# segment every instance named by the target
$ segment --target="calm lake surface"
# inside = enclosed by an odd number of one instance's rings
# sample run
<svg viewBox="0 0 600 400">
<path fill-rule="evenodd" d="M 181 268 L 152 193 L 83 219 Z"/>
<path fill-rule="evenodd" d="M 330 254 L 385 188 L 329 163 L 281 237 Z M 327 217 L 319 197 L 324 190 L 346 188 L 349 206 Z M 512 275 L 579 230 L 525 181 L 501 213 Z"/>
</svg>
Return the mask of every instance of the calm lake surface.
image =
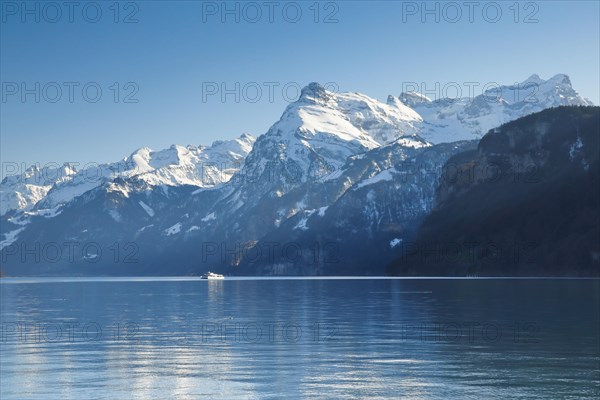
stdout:
<svg viewBox="0 0 600 400">
<path fill-rule="evenodd" d="M 209 398 L 232 399 L 368 398 L 451 399 L 594 399 L 600 394 L 600 280 L 357 279 L 231 279 L 223 281 L 204 281 L 188 279 L 35 279 L 14 278 L 1 280 L 0 399 L 186 399 Z"/>
</svg>

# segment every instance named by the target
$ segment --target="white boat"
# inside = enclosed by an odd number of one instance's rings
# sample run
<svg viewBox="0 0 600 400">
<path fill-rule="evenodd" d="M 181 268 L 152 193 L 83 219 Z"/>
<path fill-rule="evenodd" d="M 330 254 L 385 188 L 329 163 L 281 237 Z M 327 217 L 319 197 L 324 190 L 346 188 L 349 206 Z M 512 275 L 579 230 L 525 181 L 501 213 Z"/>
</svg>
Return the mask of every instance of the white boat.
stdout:
<svg viewBox="0 0 600 400">
<path fill-rule="evenodd" d="M 223 275 L 210 272 L 208 272 L 201 276 L 201 279 L 216 280 L 223 280 L 224 278 L 224 276 Z"/>
</svg>

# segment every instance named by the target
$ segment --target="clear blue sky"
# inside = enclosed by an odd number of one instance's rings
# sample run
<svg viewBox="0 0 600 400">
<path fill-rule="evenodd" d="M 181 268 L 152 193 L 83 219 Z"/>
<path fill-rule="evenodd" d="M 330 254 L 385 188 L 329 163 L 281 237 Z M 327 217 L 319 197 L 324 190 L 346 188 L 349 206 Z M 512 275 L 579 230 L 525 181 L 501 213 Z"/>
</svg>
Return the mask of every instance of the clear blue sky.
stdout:
<svg viewBox="0 0 600 400">
<path fill-rule="evenodd" d="M 410 14 L 405 2 L 320 2 L 317 24 L 313 2 L 278 2 L 270 24 L 269 7 L 259 0 L 262 16 L 255 24 L 256 9 L 239 9 L 239 24 L 232 13 L 223 24 L 220 15 L 212 15 L 215 6 L 218 14 L 223 2 L 155 1 L 121 2 L 116 24 L 113 1 L 98 2 L 103 15 L 94 23 L 96 7 L 73 9 L 73 23 L 66 7 L 59 18 L 53 8 L 43 9 L 45 3 L 29 2 L 30 8 L 40 7 L 39 15 L 23 13 L 20 2 L 2 2 L 0 73 L 6 102 L 0 103 L 1 155 L 2 163 L 93 162 L 116 161 L 143 145 L 157 150 L 173 144 L 210 144 L 213 140 L 232 138 L 246 132 L 259 136 L 280 116 L 287 103 L 280 88 L 288 83 L 288 97 L 294 96 L 294 87 L 314 81 L 335 83 L 340 91 L 357 91 L 384 100 L 388 94 L 398 95 L 407 82 L 425 82 L 430 86 L 452 82 L 511 83 L 524 80 L 534 72 L 546 79 L 557 73 L 568 73 L 577 91 L 599 104 L 599 25 L 599 1 L 558 1 L 520 2 L 516 24 L 513 2 L 501 2 L 502 17 L 494 24 L 495 9 L 475 8 L 472 23 L 461 0 L 461 16 L 455 24 L 456 11 L 440 3 L 440 22 L 435 22 L 435 15 Z M 222 102 L 219 95 L 203 98 L 203 82 L 225 83 L 230 88 L 256 81 L 263 89 L 263 95 L 254 103 L 243 97 L 237 103 L 231 94 Z M 35 81 L 46 87 L 46 94 L 41 87 L 39 104 L 30 93 L 22 103 L 20 93 L 10 96 L 14 82 L 34 89 Z M 82 86 L 95 81 L 102 90 L 102 98 L 94 104 L 83 99 Z M 271 102 L 264 82 L 279 82 Z M 138 103 L 124 103 L 122 97 L 136 88 L 140 89 L 133 97 Z M 77 82 L 72 104 L 65 82 Z M 120 84 L 120 102 L 114 102 L 114 81 Z M 56 93 L 53 81 L 62 86 L 62 96 L 53 104 Z M 303 12 L 298 22 L 293 24 L 297 4 Z M 130 13 L 138 23 L 122 23 Z M 323 23 L 330 14 L 337 23 Z M 93 87 L 87 91 L 90 99 L 94 97 Z M 526 19 L 537 19 L 538 23 L 524 23 Z M 235 1 L 226 5 L 233 10 Z M 248 97 L 255 97 L 249 87 Z M 136 84 L 125 88 L 127 82 Z"/>
</svg>

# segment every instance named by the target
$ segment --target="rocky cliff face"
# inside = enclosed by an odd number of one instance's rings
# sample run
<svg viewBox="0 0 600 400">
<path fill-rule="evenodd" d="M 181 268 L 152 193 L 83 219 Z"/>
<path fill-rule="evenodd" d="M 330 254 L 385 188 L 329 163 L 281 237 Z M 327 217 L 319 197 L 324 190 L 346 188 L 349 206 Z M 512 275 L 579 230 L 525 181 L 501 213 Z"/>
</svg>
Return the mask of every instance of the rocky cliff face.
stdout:
<svg viewBox="0 0 600 400">
<path fill-rule="evenodd" d="M 297 204 L 307 205 L 273 229 L 251 246 L 240 262 L 238 270 L 241 274 L 278 275 L 381 275 L 382 269 L 397 253 L 397 245 L 412 238 L 416 227 L 432 208 L 434 196 L 445 160 L 457 153 L 475 147 L 475 142 L 459 142 L 418 148 L 394 144 L 369 152 L 364 155 L 350 158 L 341 170 L 325 178 L 317 185 L 309 185 L 297 188 Z M 316 204 L 310 198 L 314 196 L 324 200 Z M 278 246 L 273 253 L 266 251 L 273 246 Z"/>
<path fill-rule="evenodd" d="M 414 241 L 404 246 L 403 253 L 389 268 L 390 273 L 404 275 L 481 275 L 485 276 L 506 275 L 600 275 L 599 170 L 600 107 L 559 107 L 528 116 L 494 129 L 482 138 L 477 149 L 456 155 L 449 160 L 445 167 L 448 172 L 437 190 L 434 210 L 425 220 Z"/>
</svg>

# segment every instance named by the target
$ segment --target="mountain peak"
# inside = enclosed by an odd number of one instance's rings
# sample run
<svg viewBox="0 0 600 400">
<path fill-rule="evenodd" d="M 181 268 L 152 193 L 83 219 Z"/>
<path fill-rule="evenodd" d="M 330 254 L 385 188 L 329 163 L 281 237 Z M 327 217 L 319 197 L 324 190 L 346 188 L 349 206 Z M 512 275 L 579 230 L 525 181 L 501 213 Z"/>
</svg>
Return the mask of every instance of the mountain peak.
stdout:
<svg viewBox="0 0 600 400">
<path fill-rule="evenodd" d="M 402 92 L 399 97 L 400 101 L 407 106 L 412 107 L 418 104 L 426 103 L 430 103 L 431 99 L 424 95 L 413 91 L 407 92 Z"/>
<path fill-rule="evenodd" d="M 386 104 L 391 105 L 395 105 L 399 99 L 392 95 L 388 95 L 386 102 Z"/>
<path fill-rule="evenodd" d="M 141 147 L 132 152 L 129 157 L 126 157 L 125 160 L 128 159 L 130 159 L 135 156 L 138 155 L 138 156 L 149 157 L 152 152 L 153 154 L 153 150 L 148 147 L 144 146 L 145 147 Z"/>
<path fill-rule="evenodd" d="M 255 137 L 254 136 L 250 134 L 245 132 L 246 133 L 242 133 L 242 134 L 239 138 L 239 139 L 247 141 L 255 141 Z"/>
<path fill-rule="evenodd" d="M 252 145 L 256 140 L 256 138 L 250 134 L 246 133 L 242 133 L 238 138 L 236 138 L 229 140 L 214 140 L 209 148 L 214 149 L 218 147 L 225 147 L 242 143 Z"/>
<path fill-rule="evenodd" d="M 524 81 L 523 80 L 522 84 L 527 83 L 539 83 L 543 82 L 543 81 L 538 74 L 534 73 Z"/>
<path fill-rule="evenodd" d="M 301 92 L 299 100 L 310 101 L 314 102 L 321 101 L 327 101 L 330 97 L 326 90 L 323 86 L 316 82 L 311 82 L 301 90 Z"/>
<path fill-rule="evenodd" d="M 521 86 L 528 84 L 534 84 L 538 85 L 548 83 L 556 85 L 560 85 L 571 86 L 571 81 L 569 75 L 562 73 L 560 73 L 555 75 L 547 80 L 542 79 L 538 74 L 533 74 L 528 78 L 521 83 Z"/>
<path fill-rule="evenodd" d="M 547 81 L 549 81 L 557 84 L 561 84 L 565 85 L 572 86 L 570 78 L 567 74 L 559 73 L 554 76 Z"/>
</svg>

